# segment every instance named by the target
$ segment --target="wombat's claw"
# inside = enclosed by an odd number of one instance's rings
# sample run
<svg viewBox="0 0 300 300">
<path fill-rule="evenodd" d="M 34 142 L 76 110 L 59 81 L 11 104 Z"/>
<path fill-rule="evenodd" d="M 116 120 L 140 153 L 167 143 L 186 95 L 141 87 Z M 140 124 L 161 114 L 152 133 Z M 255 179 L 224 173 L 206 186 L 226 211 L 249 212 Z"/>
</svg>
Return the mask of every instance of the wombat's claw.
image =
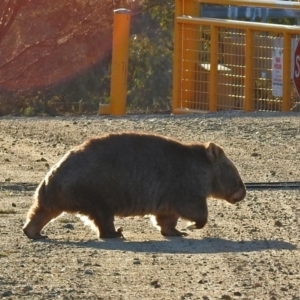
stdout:
<svg viewBox="0 0 300 300">
<path fill-rule="evenodd" d="M 196 224 L 192 224 L 188 226 L 187 229 L 192 230 L 197 229 Z"/>
</svg>

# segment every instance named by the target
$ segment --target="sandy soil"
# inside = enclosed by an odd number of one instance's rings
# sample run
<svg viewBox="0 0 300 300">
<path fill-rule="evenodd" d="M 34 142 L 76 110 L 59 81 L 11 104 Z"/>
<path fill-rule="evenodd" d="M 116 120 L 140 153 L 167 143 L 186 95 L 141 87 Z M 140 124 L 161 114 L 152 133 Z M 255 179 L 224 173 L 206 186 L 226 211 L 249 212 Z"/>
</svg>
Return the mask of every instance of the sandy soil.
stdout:
<svg viewBox="0 0 300 300">
<path fill-rule="evenodd" d="M 203 230 L 187 230 L 188 236 L 183 238 L 163 238 L 147 217 L 118 218 L 115 225 L 124 227 L 124 240 L 101 240 L 75 216 L 65 214 L 48 225 L 44 230 L 50 239 L 43 241 L 31 241 L 22 234 L 22 229 L 35 187 L 41 180 L 47 171 L 68 149 L 89 137 L 109 132 L 132 131 L 155 132 L 184 141 L 214 141 L 222 145 L 239 170 L 245 182 L 268 181 L 300 181 L 300 114 L 265 114 L 261 113 L 245 114 L 226 114 L 187 116 L 131 116 L 119 118 L 106 117 L 0 118 L 0 298 L 11 299 L 211 299 L 300 299 L 300 232 L 300 190 L 278 190 L 248 191 L 246 199 L 237 205 L 231 205 L 221 200 L 209 199 L 209 222 Z M 186 229 L 186 222 L 179 222 L 179 229 Z"/>
</svg>

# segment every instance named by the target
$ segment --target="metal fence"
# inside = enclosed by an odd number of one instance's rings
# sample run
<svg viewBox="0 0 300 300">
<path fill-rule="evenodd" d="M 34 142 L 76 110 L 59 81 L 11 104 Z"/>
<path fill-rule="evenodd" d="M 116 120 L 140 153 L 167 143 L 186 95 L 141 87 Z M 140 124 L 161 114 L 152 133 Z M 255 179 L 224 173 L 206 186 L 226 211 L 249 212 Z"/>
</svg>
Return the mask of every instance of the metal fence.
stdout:
<svg viewBox="0 0 300 300">
<path fill-rule="evenodd" d="M 300 37 L 300 27 L 294 26 L 244 21 L 199 17 L 199 2 L 221 2 L 225 5 L 235 3 L 242 6 L 249 5 L 276 8 L 281 1 L 276 1 L 277 5 L 268 1 L 207 1 L 178 0 L 176 4 L 175 37 L 173 113 L 229 110 L 262 111 L 300 111 L 300 99 L 294 86 L 293 79 L 294 51 Z M 300 3 L 293 3 L 293 8 L 298 7 L 300 10 Z"/>
</svg>

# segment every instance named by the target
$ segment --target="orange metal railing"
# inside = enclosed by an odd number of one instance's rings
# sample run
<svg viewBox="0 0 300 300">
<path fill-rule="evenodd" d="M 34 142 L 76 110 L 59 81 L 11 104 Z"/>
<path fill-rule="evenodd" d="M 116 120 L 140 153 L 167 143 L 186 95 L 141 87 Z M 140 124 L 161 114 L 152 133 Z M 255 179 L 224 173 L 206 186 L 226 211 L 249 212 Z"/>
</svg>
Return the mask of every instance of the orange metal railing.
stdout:
<svg viewBox="0 0 300 300">
<path fill-rule="evenodd" d="M 207 0 L 203 1 L 197 0 L 176 0 L 174 46 L 173 111 L 175 113 L 228 110 L 237 110 L 252 111 L 256 110 L 271 111 L 289 111 L 293 110 L 300 111 L 300 100 L 292 80 L 293 52 L 299 40 L 300 32 L 300 27 L 275 24 L 206 18 L 200 18 L 200 2 L 214 4 L 276 8 L 300 9 L 300 3 L 287 1 L 265 1 Z M 274 86 L 274 54 L 277 50 L 283 55 L 280 63 L 282 70 L 282 87 L 275 93 Z"/>
</svg>

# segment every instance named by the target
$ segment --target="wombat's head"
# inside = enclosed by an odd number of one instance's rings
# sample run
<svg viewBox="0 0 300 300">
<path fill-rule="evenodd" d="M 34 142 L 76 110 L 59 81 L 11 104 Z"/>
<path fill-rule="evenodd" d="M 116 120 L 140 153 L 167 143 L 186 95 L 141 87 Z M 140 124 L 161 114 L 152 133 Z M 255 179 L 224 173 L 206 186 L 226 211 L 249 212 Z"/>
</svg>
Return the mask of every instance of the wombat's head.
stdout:
<svg viewBox="0 0 300 300">
<path fill-rule="evenodd" d="M 246 189 L 237 169 L 224 152 L 222 148 L 217 145 L 213 143 L 205 143 L 207 156 L 212 163 L 213 170 L 212 185 L 212 190 L 210 196 L 217 198 L 224 199 L 231 203 L 235 203 L 240 201 L 244 199 L 246 195 Z"/>
</svg>

